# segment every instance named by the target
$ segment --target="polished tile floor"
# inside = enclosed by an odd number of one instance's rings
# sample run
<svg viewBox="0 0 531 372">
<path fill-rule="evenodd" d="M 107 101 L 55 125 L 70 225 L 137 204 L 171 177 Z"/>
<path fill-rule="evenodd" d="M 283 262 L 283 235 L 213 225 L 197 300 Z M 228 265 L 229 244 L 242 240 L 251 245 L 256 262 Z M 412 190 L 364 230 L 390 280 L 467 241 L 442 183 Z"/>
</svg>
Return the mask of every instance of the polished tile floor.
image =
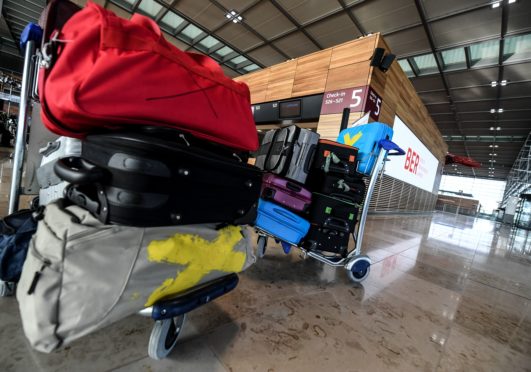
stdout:
<svg viewBox="0 0 531 372">
<path fill-rule="evenodd" d="M 351 284 L 342 270 L 327 267 L 311 259 L 302 260 L 296 250 L 287 256 L 272 242 L 264 258 L 240 276 L 240 284 L 232 293 L 189 314 L 177 348 L 165 361 L 155 361 L 147 358 L 147 346 L 152 323 L 149 319 L 133 316 L 84 338 L 61 351 L 46 355 L 30 350 L 22 332 L 15 298 L 0 298 L 0 371 L 217 371 L 467 371 L 531 371 L 531 238 L 525 230 L 514 230 L 491 221 L 439 213 L 426 216 L 369 216 L 363 250 L 374 260 L 370 275 L 361 287 Z"/>
</svg>

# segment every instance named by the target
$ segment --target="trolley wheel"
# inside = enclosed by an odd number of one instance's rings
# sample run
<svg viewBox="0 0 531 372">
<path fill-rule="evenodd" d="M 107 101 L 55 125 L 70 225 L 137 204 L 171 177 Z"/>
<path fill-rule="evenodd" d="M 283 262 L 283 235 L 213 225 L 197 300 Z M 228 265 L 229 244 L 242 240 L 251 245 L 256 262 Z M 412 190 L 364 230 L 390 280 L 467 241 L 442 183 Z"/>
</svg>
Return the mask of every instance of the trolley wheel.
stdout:
<svg viewBox="0 0 531 372">
<path fill-rule="evenodd" d="M 267 237 L 262 235 L 258 237 L 257 244 L 257 254 L 259 258 L 263 258 L 265 255 L 267 244 Z"/>
<path fill-rule="evenodd" d="M 349 261 L 345 266 L 349 278 L 352 282 L 359 283 L 366 279 L 370 272 L 370 268 L 371 262 L 369 257 L 365 256 L 357 256 Z"/>
<path fill-rule="evenodd" d="M 168 356 L 175 346 L 184 323 L 185 319 L 185 314 L 173 318 L 165 319 L 156 321 L 152 330 L 149 342 L 148 351 L 148 355 L 153 359 L 160 360 Z"/>
</svg>

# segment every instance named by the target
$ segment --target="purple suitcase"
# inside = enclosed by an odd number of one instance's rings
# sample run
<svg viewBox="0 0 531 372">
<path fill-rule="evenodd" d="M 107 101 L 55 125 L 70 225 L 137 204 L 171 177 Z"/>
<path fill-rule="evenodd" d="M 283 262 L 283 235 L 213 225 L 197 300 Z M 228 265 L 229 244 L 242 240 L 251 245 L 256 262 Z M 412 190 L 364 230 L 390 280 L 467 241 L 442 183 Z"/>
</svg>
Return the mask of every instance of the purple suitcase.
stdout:
<svg viewBox="0 0 531 372">
<path fill-rule="evenodd" d="M 285 207 L 298 212 L 305 212 L 311 204 L 311 192 L 298 184 L 271 173 L 266 173 L 263 178 L 261 195 L 263 199 L 273 201 Z"/>
</svg>

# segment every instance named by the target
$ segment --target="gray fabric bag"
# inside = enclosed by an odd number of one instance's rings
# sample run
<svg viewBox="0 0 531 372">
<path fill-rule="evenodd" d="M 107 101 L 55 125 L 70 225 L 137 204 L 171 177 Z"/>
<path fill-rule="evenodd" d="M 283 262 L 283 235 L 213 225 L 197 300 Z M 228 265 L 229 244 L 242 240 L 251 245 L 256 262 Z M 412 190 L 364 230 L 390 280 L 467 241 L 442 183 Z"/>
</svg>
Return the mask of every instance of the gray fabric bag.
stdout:
<svg viewBox="0 0 531 372">
<path fill-rule="evenodd" d="M 142 228 L 113 225 L 104 225 L 84 209 L 76 206 L 62 207 L 65 202 L 61 199 L 48 205 L 43 219 L 39 222 L 37 232 L 32 239 L 17 290 L 17 294 L 24 332 L 33 347 L 41 352 L 49 352 L 87 334 L 137 312 L 163 298 L 174 297 L 179 293 L 230 273 L 242 271 L 255 262 L 249 232 L 242 226 L 228 226 L 217 230 L 213 224 Z"/>
<path fill-rule="evenodd" d="M 316 147 L 320 137 L 319 134 L 315 133 L 310 130 L 301 128 L 295 125 L 291 125 L 284 128 L 268 131 L 265 135 L 257 154 L 255 165 L 259 168 L 268 172 L 271 172 L 298 182 L 304 184 L 308 175 L 311 165 Z"/>
</svg>

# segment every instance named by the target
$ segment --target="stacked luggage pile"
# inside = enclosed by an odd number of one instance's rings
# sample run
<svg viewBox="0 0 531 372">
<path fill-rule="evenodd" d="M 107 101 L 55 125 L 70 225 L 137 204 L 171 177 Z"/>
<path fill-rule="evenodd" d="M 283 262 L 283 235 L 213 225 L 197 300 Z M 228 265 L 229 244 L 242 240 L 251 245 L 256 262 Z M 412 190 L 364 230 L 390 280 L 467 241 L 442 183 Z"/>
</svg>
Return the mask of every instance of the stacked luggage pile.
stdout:
<svg viewBox="0 0 531 372">
<path fill-rule="evenodd" d="M 391 141 L 393 131 L 388 125 L 381 123 L 362 124 L 347 128 L 349 110 L 345 109 L 337 142 L 318 138 L 317 134 L 294 125 L 267 132 L 257 155 L 256 165 L 267 172 L 264 177 L 256 224 L 258 235 L 258 254 L 263 257 L 269 236 L 281 243 L 285 252 L 289 253 L 292 246 L 302 249 L 304 254 L 332 266 L 345 268 L 350 279 L 355 282 L 361 282 L 368 276 L 371 263 L 370 257 L 360 254 L 365 221 L 368 211 L 369 201 L 376 183 L 376 179 L 388 155 L 404 155 L 404 151 Z M 353 242 L 353 249 L 349 249 L 349 242 Z"/>
<path fill-rule="evenodd" d="M 352 234 L 356 223 L 359 207 L 365 193 L 365 184 L 361 175 L 357 173 L 358 148 L 319 138 L 319 134 L 293 125 L 293 126 L 267 132 L 258 153 L 255 165 L 267 172 L 264 178 L 256 223 L 258 229 L 282 241 L 287 252 L 290 245 L 301 245 L 308 250 L 330 252 L 344 257 L 348 251 L 349 238 Z"/>
</svg>

